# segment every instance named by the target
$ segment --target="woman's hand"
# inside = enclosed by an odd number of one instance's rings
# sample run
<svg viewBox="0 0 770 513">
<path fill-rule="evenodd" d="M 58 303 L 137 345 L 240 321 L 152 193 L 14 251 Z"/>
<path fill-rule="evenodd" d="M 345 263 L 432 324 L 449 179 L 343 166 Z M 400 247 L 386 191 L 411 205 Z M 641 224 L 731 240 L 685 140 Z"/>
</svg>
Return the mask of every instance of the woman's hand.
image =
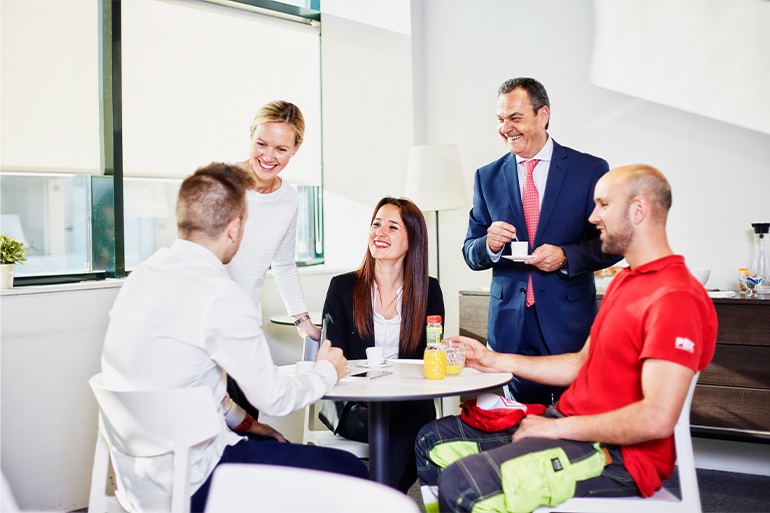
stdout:
<svg viewBox="0 0 770 513">
<path fill-rule="evenodd" d="M 304 339 L 305 336 L 308 336 L 315 341 L 320 342 L 321 334 L 320 328 L 314 325 L 311 320 L 307 320 L 299 324 L 297 327 L 299 335 Z"/>
<path fill-rule="evenodd" d="M 486 346 L 475 340 L 468 337 L 460 336 L 450 337 L 444 340 L 451 342 L 460 342 L 464 344 L 465 366 L 476 369 L 483 372 L 501 372 L 496 366 L 497 353 L 489 350 Z"/>
<path fill-rule="evenodd" d="M 253 434 L 273 438 L 280 442 L 286 442 L 286 441 L 283 435 L 271 426 L 267 424 L 261 423 L 257 421 L 253 421 L 251 426 L 247 432 Z"/>
</svg>

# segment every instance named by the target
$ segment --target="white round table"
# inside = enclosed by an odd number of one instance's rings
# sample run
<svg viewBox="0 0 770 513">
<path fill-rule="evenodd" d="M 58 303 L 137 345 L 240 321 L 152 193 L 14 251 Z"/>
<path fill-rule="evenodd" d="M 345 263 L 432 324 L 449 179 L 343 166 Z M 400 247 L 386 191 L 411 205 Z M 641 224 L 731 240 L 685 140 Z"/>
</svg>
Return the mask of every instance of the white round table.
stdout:
<svg viewBox="0 0 770 513">
<path fill-rule="evenodd" d="M 270 322 L 281 325 L 287 325 L 294 326 L 295 319 L 291 316 L 287 314 L 283 314 L 270 317 Z M 307 313 L 309 314 L 314 325 L 320 327 L 322 322 L 322 312 L 318 311 L 311 311 Z"/>
<path fill-rule="evenodd" d="M 428 399 L 486 391 L 508 383 L 512 378 L 512 373 L 482 373 L 474 369 L 464 368 L 459 376 L 446 377 L 442 380 L 428 380 L 423 375 L 423 360 L 393 360 L 393 365 L 372 369 L 390 371 L 394 374 L 370 380 L 354 380 L 342 379 L 324 398 L 324 399 L 365 401 L 369 401 L 369 434 L 370 476 L 374 480 L 388 485 L 389 467 L 389 435 L 388 402 L 393 401 Z M 354 373 L 364 371 L 368 369 L 357 365 L 365 360 L 348 361 L 348 366 Z"/>
</svg>

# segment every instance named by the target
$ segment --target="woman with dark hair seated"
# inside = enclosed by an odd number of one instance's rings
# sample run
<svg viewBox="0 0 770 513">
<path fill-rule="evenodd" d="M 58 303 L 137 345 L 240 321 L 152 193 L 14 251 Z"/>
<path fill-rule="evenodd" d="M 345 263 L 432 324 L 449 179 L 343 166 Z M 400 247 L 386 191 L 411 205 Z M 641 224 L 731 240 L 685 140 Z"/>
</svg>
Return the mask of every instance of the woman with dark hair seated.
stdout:
<svg viewBox="0 0 770 513">
<path fill-rule="evenodd" d="M 438 281 L 428 276 L 428 248 L 426 223 L 422 213 L 409 199 L 385 197 L 375 207 L 369 233 L 368 247 L 361 267 L 356 271 L 336 276 L 331 280 L 323 310 L 324 318 L 329 314 L 332 322 L 328 324 L 326 337 L 349 359 L 367 359 L 366 348 L 375 346 L 383 348 L 386 359 L 422 359 L 426 344 L 426 319 L 428 315 L 444 315 L 443 297 Z M 436 416 L 432 400 L 392 402 L 389 409 L 390 483 L 405 493 L 416 480 L 414 441 L 420 428 Z M 368 442 L 368 407 L 366 403 L 324 401 L 320 419 L 336 433 L 347 438 L 364 442 Z"/>
</svg>

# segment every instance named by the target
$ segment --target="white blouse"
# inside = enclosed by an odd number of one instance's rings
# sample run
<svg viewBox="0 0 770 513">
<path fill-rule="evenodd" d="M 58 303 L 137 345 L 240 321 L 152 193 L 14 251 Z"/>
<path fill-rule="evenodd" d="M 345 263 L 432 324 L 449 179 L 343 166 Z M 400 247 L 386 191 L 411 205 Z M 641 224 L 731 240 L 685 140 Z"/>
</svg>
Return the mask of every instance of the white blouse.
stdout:
<svg viewBox="0 0 770 513">
<path fill-rule="evenodd" d="M 294 315 L 308 311 L 304 297 L 299 275 L 296 265 L 296 237 L 299 202 L 297 192 L 283 179 L 281 186 L 273 193 L 261 194 L 251 190 L 247 191 L 249 214 L 240 248 L 226 268 L 231 279 L 247 292 L 259 311 L 260 299 L 267 271 L 271 267 L 288 314 Z"/>
<path fill-rule="evenodd" d="M 372 306 L 374 314 L 374 325 L 375 347 L 383 347 L 385 359 L 398 359 L 399 355 L 400 333 L 402 302 L 403 284 L 398 288 L 396 306 L 397 314 L 391 319 L 387 319 L 382 315 L 376 312 L 375 304 L 378 293 L 378 289 L 376 281 L 373 286 L 372 295 Z"/>
</svg>

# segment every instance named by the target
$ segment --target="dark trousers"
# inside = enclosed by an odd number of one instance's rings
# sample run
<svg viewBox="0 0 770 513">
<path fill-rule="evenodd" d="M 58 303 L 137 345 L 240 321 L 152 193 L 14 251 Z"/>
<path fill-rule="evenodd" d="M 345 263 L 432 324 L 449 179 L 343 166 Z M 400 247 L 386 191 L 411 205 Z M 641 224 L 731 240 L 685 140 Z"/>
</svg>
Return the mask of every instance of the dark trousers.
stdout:
<svg viewBox="0 0 770 513">
<path fill-rule="evenodd" d="M 417 468 L 421 485 L 437 485 L 439 490 L 439 511 L 469 511 L 485 502 L 488 510 L 490 505 L 505 505 L 507 501 L 514 501 L 518 492 L 520 501 L 533 501 L 535 507 L 539 504 L 547 504 L 548 499 L 564 494 L 571 496 L 636 496 L 640 494 L 632 477 L 625 468 L 620 447 L 598 444 L 602 448 L 606 448 L 612 460 L 607 466 L 603 453 L 597 454 L 597 444 L 567 440 L 528 438 L 511 444 L 511 438 L 518 425 L 506 430 L 491 433 L 479 430 L 464 423 L 456 415 L 430 422 L 419 433 L 416 442 Z M 538 481 L 533 469 L 552 466 L 556 476 L 563 467 L 572 466 L 571 474 L 580 476 L 579 466 L 591 458 L 600 458 L 599 471 L 574 481 L 574 493 L 569 494 L 569 486 L 565 489 L 563 483 L 552 485 L 559 480 L 545 478 Z M 549 455 L 542 458 L 545 464 L 532 464 L 540 453 Z M 536 495 L 546 490 L 546 496 L 542 500 Z M 559 414 L 551 408 L 546 416 Z M 559 457 L 565 461 L 554 462 Z M 550 484 L 554 490 L 547 489 Z"/>
<path fill-rule="evenodd" d="M 431 400 L 389 402 L 389 460 L 390 470 L 389 483 L 405 494 L 417 479 L 416 462 L 414 448 L 415 437 L 421 428 L 436 417 L 434 404 Z M 340 420 L 337 432 L 346 438 L 362 442 L 368 442 L 368 406 L 363 403 L 355 403 Z"/>
<path fill-rule="evenodd" d="M 553 387 L 544 385 L 514 376 L 506 391 L 506 395 L 522 403 L 529 404 L 542 404 L 548 406 L 555 404 L 565 389 L 560 387 Z M 543 336 L 537 313 L 537 302 L 530 307 L 525 309 L 524 323 L 521 341 L 516 353 L 521 355 L 538 356 L 551 355 Z"/>
<path fill-rule="evenodd" d="M 226 448 L 218 465 L 224 463 L 245 463 L 264 464 L 293 467 L 333 472 L 368 479 L 369 473 L 363 462 L 350 453 L 335 449 L 279 442 L 273 439 L 258 440 L 253 437 Z M 203 512 L 205 507 L 213 472 L 191 498 L 191 512 Z M 297 489 L 301 491 L 301 482 Z M 260 482 L 253 485 L 260 486 Z"/>
</svg>

